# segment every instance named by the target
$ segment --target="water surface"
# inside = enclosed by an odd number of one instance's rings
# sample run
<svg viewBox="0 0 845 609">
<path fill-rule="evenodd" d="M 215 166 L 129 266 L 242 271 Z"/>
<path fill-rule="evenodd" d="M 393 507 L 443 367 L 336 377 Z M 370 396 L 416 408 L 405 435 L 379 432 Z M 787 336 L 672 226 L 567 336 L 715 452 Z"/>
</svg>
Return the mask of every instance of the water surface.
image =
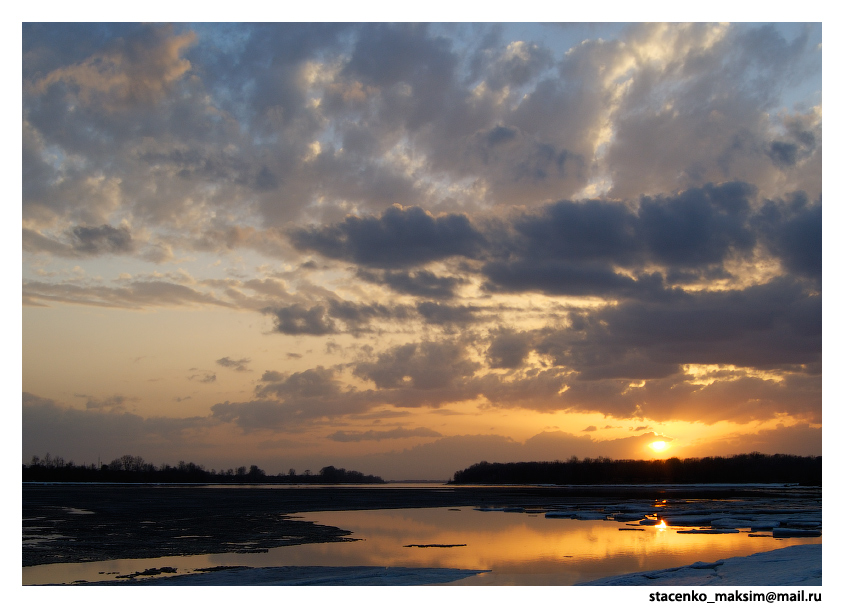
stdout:
<svg viewBox="0 0 845 609">
<path fill-rule="evenodd" d="M 299 518 L 352 531 L 348 537 L 357 541 L 286 546 L 255 554 L 232 553 L 33 566 L 23 569 L 23 584 L 105 581 L 151 568 L 174 567 L 180 575 L 200 568 L 241 565 L 255 567 L 286 566 L 367 566 L 481 569 L 491 571 L 458 581 L 451 585 L 567 585 L 630 572 L 683 566 L 698 561 L 710 562 L 734 556 L 742 556 L 798 544 L 822 542 L 820 538 L 776 539 L 770 536 L 751 537 L 748 530 L 730 534 L 708 535 L 678 534 L 691 527 L 635 527 L 610 520 L 579 520 L 544 518 L 544 514 L 476 510 L 470 506 L 458 508 L 425 508 L 314 512 L 295 514 Z M 405 547 L 421 545 L 454 546 L 450 547 Z"/>
</svg>

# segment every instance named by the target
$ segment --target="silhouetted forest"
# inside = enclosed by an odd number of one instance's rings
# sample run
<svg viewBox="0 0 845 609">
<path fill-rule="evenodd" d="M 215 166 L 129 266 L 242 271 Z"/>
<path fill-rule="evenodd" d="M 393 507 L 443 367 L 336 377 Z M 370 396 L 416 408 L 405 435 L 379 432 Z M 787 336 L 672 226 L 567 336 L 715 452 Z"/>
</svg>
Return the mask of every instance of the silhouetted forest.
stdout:
<svg viewBox="0 0 845 609">
<path fill-rule="evenodd" d="M 175 466 L 165 464 L 158 466 L 147 462 L 139 456 L 125 455 L 105 464 L 89 464 L 77 465 L 60 457 L 51 457 L 48 452 L 43 459 L 33 455 L 30 463 L 23 465 L 22 482 L 102 482 L 125 483 L 352 483 L 384 483 L 383 478 L 332 466 L 323 467 L 316 475 L 309 470 L 299 474 L 292 468 L 285 474 L 268 475 L 256 465 L 246 466 L 225 470 L 208 470 L 202 465 L 181 461 Z"/>
<path fill-rule="evenodd" d="M 756 452 L 726 457 L 718 457 L 654 460 L 614 460 L 605 457 L 580 459 L 573 457 L 567 461 L 503 463 L 481 462 L 456 472 L 450 483 L 457 484 L 550 484 L 567 485 L 612 484 L 688 484 L 719 483 L 796 483 L 804 485 L 822 485 L 822 457 L 804 457 L 784 454 L 766 455 Z"/>
</svg>

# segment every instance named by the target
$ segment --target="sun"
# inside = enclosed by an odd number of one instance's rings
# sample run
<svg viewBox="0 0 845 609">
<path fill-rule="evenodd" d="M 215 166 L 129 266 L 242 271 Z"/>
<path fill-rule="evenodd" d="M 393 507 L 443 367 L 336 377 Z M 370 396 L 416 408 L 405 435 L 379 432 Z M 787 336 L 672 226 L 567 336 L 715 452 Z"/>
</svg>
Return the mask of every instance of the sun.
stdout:
<svg viewBox="0 0 845 609">
<path fill-rule="evenodd" d="M 654 451 L 658 452 L 662 452 L 668 448 L 668 443 L 664 441 L 655 441 L 649 445 Z"/>
</svg>

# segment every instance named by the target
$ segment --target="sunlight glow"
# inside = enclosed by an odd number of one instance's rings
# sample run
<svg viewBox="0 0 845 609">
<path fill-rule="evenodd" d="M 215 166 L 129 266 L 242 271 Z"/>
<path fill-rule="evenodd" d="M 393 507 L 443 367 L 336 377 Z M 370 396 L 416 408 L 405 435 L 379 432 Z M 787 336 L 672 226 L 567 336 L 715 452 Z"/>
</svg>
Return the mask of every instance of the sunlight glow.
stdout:
<svg viewBox="0 0 845 609">
<path fill-rule="evenodd" d="M 650 444 L 650 446 L 654 451 L 658 452 L 662 452 L 668 447 L 668 443 L 664 441 L 655 441 Z"/>
</svg>

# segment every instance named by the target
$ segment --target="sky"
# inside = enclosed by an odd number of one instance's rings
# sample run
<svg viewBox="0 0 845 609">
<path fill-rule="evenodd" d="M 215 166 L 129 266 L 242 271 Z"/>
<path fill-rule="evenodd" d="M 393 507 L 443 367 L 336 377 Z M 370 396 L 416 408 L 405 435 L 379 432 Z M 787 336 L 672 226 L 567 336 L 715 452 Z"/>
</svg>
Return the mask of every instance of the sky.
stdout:
<svg viewBox="0 0 845 609">
<path fill-rule="evenodd" d="M 318 23 L 24 23 L 22 36 L 22 460 L 50 453 L 85 464 L 133 453 L 156 465 L 189 460 L 215 470 L 255 464 L 271 474 L 334 465 L 394 479 L 444 479 L 478 461 L 566 460 L 572 456 L 647 459 L 761 453 L 822 454 L 822 24 Z"/>
</svg>

